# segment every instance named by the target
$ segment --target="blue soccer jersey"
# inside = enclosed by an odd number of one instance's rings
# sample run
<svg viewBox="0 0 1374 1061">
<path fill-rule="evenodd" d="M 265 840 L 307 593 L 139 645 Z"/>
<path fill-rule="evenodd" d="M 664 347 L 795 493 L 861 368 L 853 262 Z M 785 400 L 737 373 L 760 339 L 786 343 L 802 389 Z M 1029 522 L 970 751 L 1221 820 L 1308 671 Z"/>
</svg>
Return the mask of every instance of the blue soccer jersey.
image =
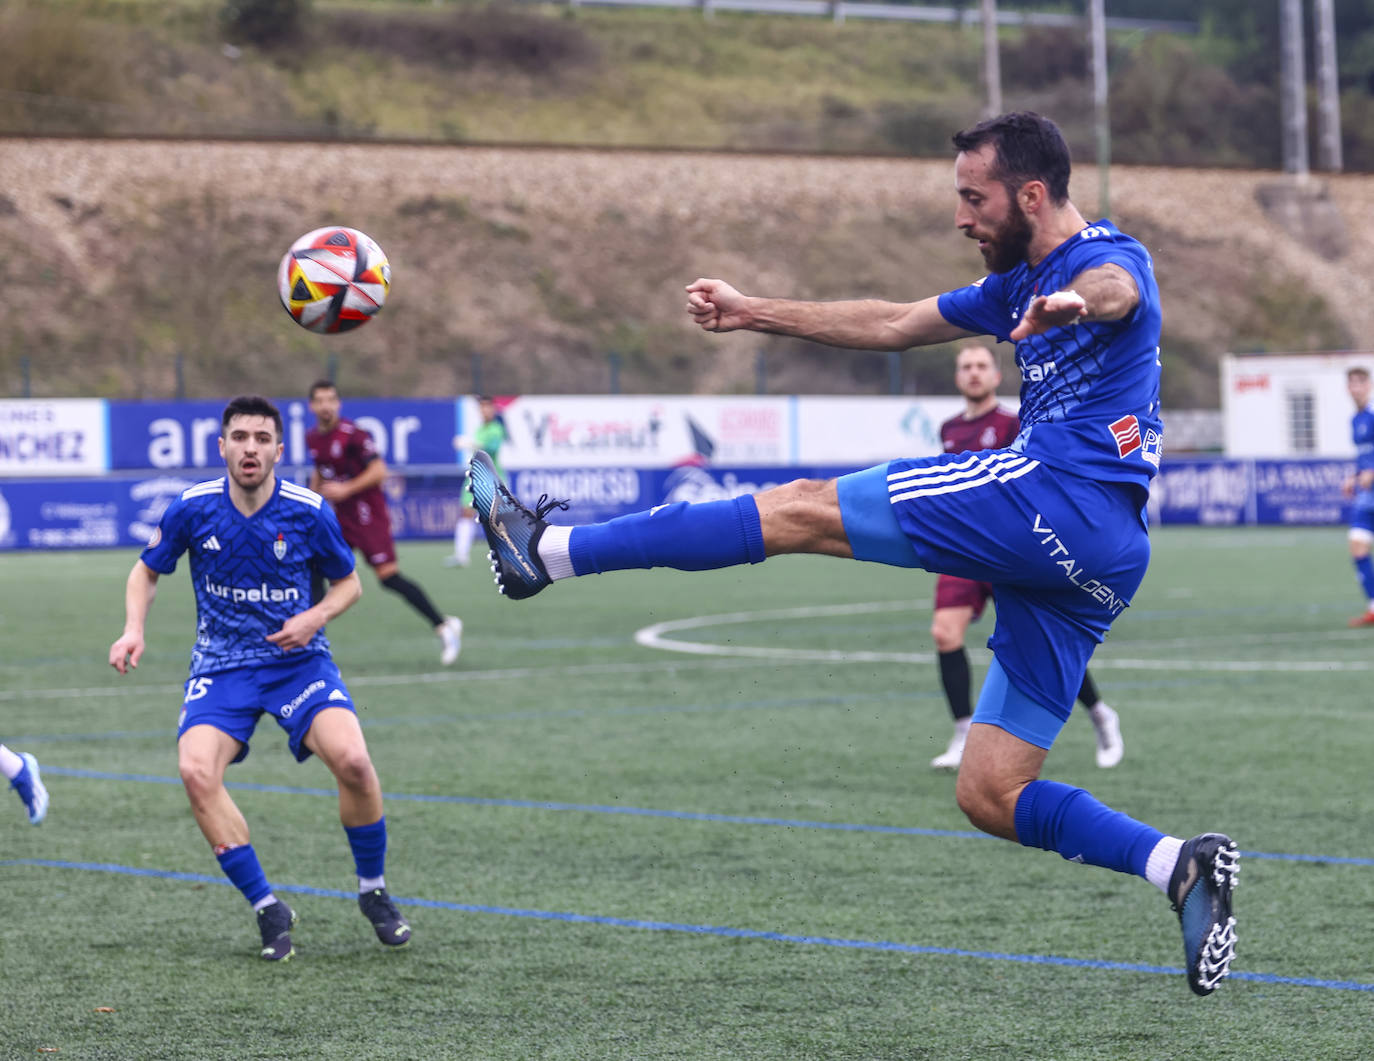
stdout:
<svg viewBox="0 0 1374 1061">
<path fill-rule="evenodd" d="M 1352 437 L 1356 450 L 1356 473 L 1374 470 L 1374 402 L 1357 411 L 1351 421 Z M 1357 489 L 1353 501 L 1353 508 L 1360 513 L 1374 511 L 1374 489 Z"/>
<path fill-rule="evenodd" d="M 281 479 L 270 501 L 250 517 L 242 514 L 230 500 L 226 478 L 191 486 L 168 506 L 141 559 L 150 569 L 164 575 L 174 571 L 179 557 L 189 551 L 190 575 L 197 604 L 198 626 L 190 667 L 190 676 L 281 661 L 290 655 L 265 639 L 280 629 L 287 619 L 311 606 L 311 567 L 333 580 L 345 577 L 355 569 L 352 549 L 344 542 L 336 516 L 319 494 Z M 329 644 L 321 630 L 302 651 L 329 655 Z"/>
<path fill-rule="evenodd" d="M 1016 343 L 1015 359 L 1021 374 L 1021 432 L 1013 447 L 1049 465 L 1093 479 L 1147 484 L 1160 465 L 1163 429 L 1159 404 L 1161 307 L 1150 255 L 1140 243 L 1103 220 L 1081 230 L 1032 268 L 1024 262 L 1005 274 L 991 274 L 968 286 L 939 296 L 939 311 L 950 324 L 1006 342 L 1033 298 L 1071 287 L 1074 278 L 1086 270 L 1110 263 L 1125 269 L 1134 278 L 1139 294 L 1139 304 L 1121 321 L 1086 322 L 1031 336 Z"/>
</svg>

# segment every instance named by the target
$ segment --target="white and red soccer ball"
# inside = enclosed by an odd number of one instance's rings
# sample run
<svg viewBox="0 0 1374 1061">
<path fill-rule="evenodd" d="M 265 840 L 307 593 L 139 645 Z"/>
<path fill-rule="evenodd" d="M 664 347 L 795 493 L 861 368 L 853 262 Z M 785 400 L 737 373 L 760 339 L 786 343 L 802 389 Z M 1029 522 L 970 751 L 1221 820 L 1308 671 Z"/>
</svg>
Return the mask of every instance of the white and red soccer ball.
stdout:
<svg viewBox="0 0 1374 1061">
<path fill-rule="evenodd" d="M 312 230 L 295 241 L 281 261 L 278 272 L 278 289 L 283 306 L 296 322 L 310 331 L 327 334 L 349 331 L 367 322 L 383 307 L 390 286 L 391 272 L 387 257 L 375 240 L 358 230 L 339 225 Z"/>
</svg>

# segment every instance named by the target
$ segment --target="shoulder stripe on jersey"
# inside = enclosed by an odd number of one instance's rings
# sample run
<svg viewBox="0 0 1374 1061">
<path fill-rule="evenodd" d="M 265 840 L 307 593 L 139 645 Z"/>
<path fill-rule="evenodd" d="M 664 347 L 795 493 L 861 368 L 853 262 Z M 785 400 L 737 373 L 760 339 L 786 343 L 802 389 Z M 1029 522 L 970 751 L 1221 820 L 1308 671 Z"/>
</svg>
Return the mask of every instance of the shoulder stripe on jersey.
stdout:
<svg viewBox="0 0 1374 1061">
<path fill-rule="evenodd" d="M 281 494 L 285 498 L 319 508 L 323 500 L 322 496 L 308 489 L 287 481 L 281 481 Z"/>
<path fill-rule="evenodd" d="M 194 497 L 211 495 L 223 492 L 226 481 L 222 476 L 221 478 L 200 483 L 188 488 L 180 495 L 181 499 L 189 499 Z"/>
</svg>

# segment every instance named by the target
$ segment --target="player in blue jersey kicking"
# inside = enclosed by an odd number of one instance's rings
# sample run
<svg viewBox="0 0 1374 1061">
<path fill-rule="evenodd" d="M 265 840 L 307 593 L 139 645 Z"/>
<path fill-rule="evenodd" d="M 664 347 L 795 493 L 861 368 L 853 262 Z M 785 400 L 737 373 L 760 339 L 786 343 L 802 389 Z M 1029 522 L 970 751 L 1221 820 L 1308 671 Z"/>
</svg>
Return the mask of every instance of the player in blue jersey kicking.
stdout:
<svg viewBox="0 0 1374 1061">
<path fill-rule="evenodd" d="M 39 826 L 45 818 L 49 803 L 48 793 L 41 779 L 39 764 L 33 755 L 26 752 L 16 753 L 0 742 L 0 775 L 4 776 L 22 801 L 30 824 Z"/>
<path fill-rule="evenodd" d="M 121 674 L 138 665 L 145 648 L 144 629 L 160 575 L 172 573 L 181 554 L 189 553 L 190 576 L 197 603 L 198 625 L 178 728 L 178 769 L 196 820 L 224 872 L 256 911 L 264 960 L 283 961 L 294 954 L 290 933 L 297 916 L 272 890 L 251 843 L 247 823 L 224 786 L 226 767 L 247 757 L 250 739 L 261 715 L 270 713 L 287 735 L 288 746 L 299 762 L 317 754 L 337 780 L 341 820 L 355 861 L 360 906 L 383 944 L 400 947 L 409 941 L 411 930 L 387 892 L 384 875 L 387 836 L 381 789 L 349 693 L 332 658 L 322 629 L 362 595 L 352 554 L 331 508 L 314 492 L 275 477 L 284 447 L 280 412 L 265 398 L 241 395 L 224 408 L 219 446 L 228 476 L 190 487 L 171 503 L 127 579 L 125 630 L 110 648 L 109 663 Z M 311 606 L 311 569 L 316 566 L 332 584 L 321 600 Z"/>
<path fill-rule="evenodd" d="M 1365 612 L 1349 621 L 1351 627 L 1374 626 L 1374 561 L 1371 557 L 1371 545 L 1374 541 L 1374 405 L 1371 401 L 1371 381 L 1369 371 L 1362 367 L 1353 367 L 1347 371 L 1347 389 L 1357 409 L 1351 421 L 1352 440 L 1356 448 L 1356 465 L 1354 474 L 1343 483 L 1343 492 L 1352 502 L 1348 539 L 1350 555 L 1367 602 Z"/>
<path fill-rule="evenodd" d="M 1239 851 L 1225 834 L 1175 838 L 1108 808 L 1083 789 L 1038 778 L 1048 750 L 1068 717 L 1094 647 L 1133 597 L 1147 567 L 1146 487 L 1160 460 L 1159 377 L 1160 303 L 1146 248 L 1104 220 L 1089 225 L 1068 198 L 1070 156 L 1058 128 L 1037 114 L 1017 113 L 990 119 L 956 135 L 956 227 L 977 242 L 989 274 L 965 287 L 909 304 L 869 300 L 820 303 L 749 297 L 719 279 L 700 279 L 688 286 L 688 314 L 706 331 L 750 330 L 790 335 L 839 347 L 896 350 L 986 334 L 1014 344 L 1021 377 L 1021 432 L 1008 448 L 898 460 L 831 481 L 796 481 L 749 496 L 702 504 L 673 504 L 599 524 L 563 528 L 545 523 L 549 501 L 530 511 L 512 497 L 479 453 L 470 478 L 500 586 L 510 598 L 529 597 L 557 579 L 628 568 L 714 569 L 787 553 L 813 553 L 924 569 L 993 584 L 998 604 L 991 665 L 979 697 L 956 784 L 957 803 L 976 826 L 997 836 L 1147 879 L 1166 893 L 1181 918 L 1189 986 L 1199 995 L 1210 994 L 1229 971 L 1237 942 L 1231 904 Z"/>
</svg>

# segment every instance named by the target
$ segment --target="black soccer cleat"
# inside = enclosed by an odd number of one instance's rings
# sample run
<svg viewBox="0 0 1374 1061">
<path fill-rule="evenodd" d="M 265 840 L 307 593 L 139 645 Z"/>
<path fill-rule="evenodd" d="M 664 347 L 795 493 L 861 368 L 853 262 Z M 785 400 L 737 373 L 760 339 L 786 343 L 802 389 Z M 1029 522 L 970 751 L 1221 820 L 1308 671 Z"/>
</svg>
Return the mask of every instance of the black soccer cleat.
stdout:
<svg viewBox="0 0 1374 1061">
<path fill-rule="evenodd" d="M 503 594 L 513 600 L 531 597 L 550 584 L 551 580 L 537 552 L 538 541 L 548 524 L 544 518 L 554 507 L 566 509 L 569 503 L 542 495 L 533 512 L 515 498 L 500 479 L 489 456 L 479 449 L 474 454 L 469 466 L 469 485 L 474 501 L 474 507 L 490 548 L 489 556 L 496 583 Z"/>
<path fill-rule="evenodd" d="M 401 914 L 385 889 L 381 888 L 359 894 L 359 907 L 372 925 L 380 941 L 387 946 L 398 947 L 406 945 L 411 939 L 411 927 Z"/>
<path fill-rule="evenodd" d="M 1183 843 L 1167 892 L 1174 909 L 1179 915 L 1183 936 L 1188 983 L 1194 993 L 1201 996 L 1209 995 L 1228 974 L 1237 944 L 1236 919 L 1232 914 L 1232 893 L 1237 883 L 1240 853 L 1234 842 L 1223 834 L 1207 833 L 1191 838 Z"/>
<path fill-rule="evenodd" d="M 262 941 L 261 958 L 268 961 L 285 961 L 295 955 L 289 932 L 299 919 L 296 914 L 284 901 L 279 900 L 256 911 Z"/>
</svg>

